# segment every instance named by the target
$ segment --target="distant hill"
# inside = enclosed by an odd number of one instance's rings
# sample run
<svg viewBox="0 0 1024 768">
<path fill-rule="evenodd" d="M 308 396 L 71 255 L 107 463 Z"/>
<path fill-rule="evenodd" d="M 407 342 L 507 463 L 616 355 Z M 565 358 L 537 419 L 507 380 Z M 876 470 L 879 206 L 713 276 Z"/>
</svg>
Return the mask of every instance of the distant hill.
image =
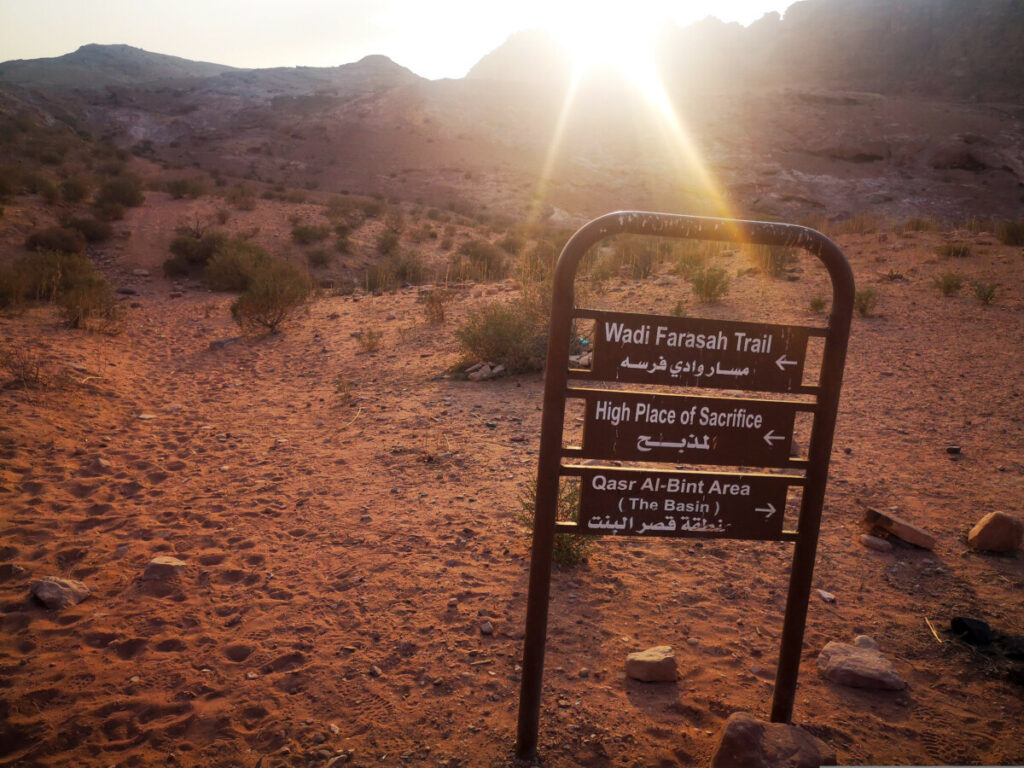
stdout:
<svg viewBox="0 0 1024 768">
<path fill-rule="evenodd" d="M 111 86 L 139 85 L 152 82 L 204 78 L 235 70 L 231 67 L 210 63 L 193 61 L 179 57 L 149 52 L 127 45 L 109 45 L 87 44 L 71 53 L 58 57 L 27 60 L 14 60 L 0 63 L 0 81 L 28 88 L 99 89 Z"/>
</svg>

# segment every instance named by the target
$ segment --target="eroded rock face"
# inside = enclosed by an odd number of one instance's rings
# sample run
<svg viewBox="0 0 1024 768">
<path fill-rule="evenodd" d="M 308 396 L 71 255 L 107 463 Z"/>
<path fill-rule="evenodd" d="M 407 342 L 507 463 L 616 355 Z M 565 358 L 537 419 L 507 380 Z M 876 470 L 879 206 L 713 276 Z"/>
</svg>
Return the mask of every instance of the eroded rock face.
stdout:
<svg viewBox="0 0 1024 768">
<path fill-rule="evenodd" d="M 646 682 L 676 681 L 678 677 L 678 670 L 676 660 L 672 648 L 668 646 L 656 646 L 643 651 L 635 652 L 628 655 L 626 662 L 626 674 L 633 679 Z"/>
<path fill-rule="evenodd" d="M 828 745 L 797 726 L 759 721 L 747 713 L 737 712 L 730 716 L 718 746 L 712 758 L 711 768 L 817 768 L 822 765 L 836 765 L 836 754 Z"/>
<path fill-rule="evenodd" d="M 890 690 L 901 690 L 906 687 L 906 683 L 888 659 L 884 657 L 873 640 L 865 636 L 859 636 L 853 645 L 834 641 L 827 644 L 822 650 L 817 661 L 818 668 L 823 677 L 838 684 L 856 688 Z"/>
<path fill-rule="evenodd" d="M 968 545 L 975 550 L 997 552 L 1011 552 L 1021 549 L 1024 538 L 1024 522 L 1019 517 L 1000 511 L 986 514 L 971 530 L 968 535 Z"/>
<path fill-rule="evenodd" d="M 33 583 L 30 589 L 31 594 L 45 606 L 49 609 L 62 609 L 79 603 L 86 599 L 91 593 L 90 588 L 80 581 L 57 577 L 47 577 Z"/>
</svg>

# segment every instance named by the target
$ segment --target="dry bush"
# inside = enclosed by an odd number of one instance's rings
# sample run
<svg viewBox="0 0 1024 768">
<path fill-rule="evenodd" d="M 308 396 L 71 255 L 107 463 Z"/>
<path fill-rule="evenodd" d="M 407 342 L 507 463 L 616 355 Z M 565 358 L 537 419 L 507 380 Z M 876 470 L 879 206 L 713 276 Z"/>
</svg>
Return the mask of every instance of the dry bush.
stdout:
<svg viewBox="0 0 1024 768">
<path fill-rule="evenodd" d="M 363 283 L 366 290 L 376 293 L 385 292 L 394 292 L 404 284 L 420 284 L 427 278 L 428 269 L 421 257 L 417 253 L 410 251 L 396 251 L 366 271 L 364 275 Z"/>
<path fill-rule="evenodd" d="M 950 242 L 938 245 L 935 249 L 936 254 L 944 258 L 966 258 L 972 256 L 973 250 L 971 243 L 961 242 Z"/>
<path fill-rule="evenodd" d="M 100 329 L 109 332 L 115 332 L 122 315 L 113 290 L 105 278 L 98 273 L 92 272 L 59 293 L 55 302 L 65 325 L 70 328 L 87 328 L 92 320 L 100 320 Z"/>
<path fill-rule="evenodd" d="M 250 241 L 239 238 L 231 238 L 218 247 L 204 268 L 203 284 L 211 290 L 220 291 L 243 291 L 250 285 L 255 275 L 269 263 L 269 257 L 260 246 Z"/>
<path fill-rule="evenodd" d="M 951 272 L 946 272 L 935 278 L 934 284 L 942 296 L 947 297 L 959 292 L 963 284 L 963 278 L 958 274 Z"/>
<path fill-rule="evenodd" d="M 485 282 L 503 279 L 508 273 L 508 265 L 505 254 L 496 246 L 485 240 L 478 239 L 466 242 L 459 246 L 456 256 L 450 260 L 448 270 L 449 276 L 461 282 L 469 280 L 480 282 Z"/>
<path fill-rule="evenodd" d="M 547 343 L 546 315 L 540 314 L 520 301 L 510 303 L 491 301 L 472 309 L 455 334 L 463 350 L 466 362 L 488 361 L 504 365 L 510 373 L 542 369 L 545 359 Z"/>
<path fill-rule="evenodd" d="M 37 251 L 57 251 L 72 254 L 80 253 L 85 249 L 86 239 L 81 232 L 76 229 L 55 226 L 34 231 L 25 239 L 25 247 L 30 250 Z"/>
<path fill-rule="evenodd" d="M 784 246 L 770 245 L 752 245 L 750 249 L 751 259 L 760 272 L 776 279 L 784 277 L 796 260 L 796 249 Z"/>
<path fill-rule="evenodd" d="M 435 288 L 424 293 L 420 297 L 423 307 L 424 316 L 429 323 L 434 324 L 443 324 L 446 319 L 446 307 L 451 301 L 453 297 L 453 292 L 441 288 Z"/>
<path fill-rule="evenodd" d="M 142 205 L 145 200 L 142 183 L 139 178 L 130 174 L 124 174 L 111 179 L 104 183 L 97 194 L 95 202 L 99 205 L 112 203 L 127 207 L 137 207 Z"/>
<path fill-rule="evenodd" d="M 1001 243 L 1012 246 L 1024 246 L 1024 219 L 1018 219 L 1016 220 L 1009 220 L 1001 222 L 997 225 L 996 234 Z"/>
<path fill-rule="evenodd" d="M 878 299 L 877 291 L 873 288 L 867 288 L 855 292 L 854 304 L 854 308 L 858 316 L 863 317 L 869 317 L 873 315 L 877 307 Z"/>
<path fill-rule="evenodd" d="M 361 354 L 367 354 L 379 351 L 383 337 L 383 332 L 377 329 L 366 328 L 362 328 L 355 337 Z"/>
<path fill-rule="evenodd" d="M 981 304 L 986 306 L 991 304 L 995 298 L 999 283 L 987 283 L 979 281 L 973 284 L 975 296 Z"/>
<path fill-rule="evenodd" d="M 716 303 L 727 293 L 730 282 L 728 274 L 723 268 L 712 266 L 698 269 L 688 278 L 695 296 L 701 303 Z"/>
<path fill-rule="evenodd" d="M 1 346 L 0 351 L 0 369 L 6 372 L 9 377 L 0 388 L 7 389 L 21 388 L 36 391 L 44 391 L 65 388 L 70 380 L 65 372 L 56 372 L 46 363 L 35 349 L 27 346 Z"/>
<path fill-rule="evenodd" d="M 94 243 L 103 242 L 109 239 L 112 235 L 112 226 L 107 222 L 98 220 L 94 218 L 70 218 L 65 223 L 66 227 L 78 231 L 85 239 L 89 243 Z"/>
<path fill-rule="evenodd" d="M 324 240 L 331 235 L 331 227 L 305 224 L 298 224 L 293 227 L 291 234 L 292 240 L 299 245 L 307 245 Z"/>
<path fill-rule="evenodd" d="M 586 562 L 590 550 L 594 542 L 593 537 L 576 534 L 554 534 L 552 557 L 556 563 L 569 568 L 575 567 Z M 577 522 L 580 505 L 580 481 L 576 478 L 567 478 L 560 483 L 556 508 L 556 521 Z M 530 530 L 534 530 L 536 503 L 536 481 L 534 480 L 520 497 L 521 512 L 520 521 Z"/>
<path fill-rule="evenodd" d="M 262 329 L 269 333 L 277 332 L 281 325 L 293 318 L 308 302 L 312 287 L 308 274 L 290 262 L 280 259 L 270 261 L 255 272 L 245 290 L 231 305 L 231 315 L 243 329 Z"/>
</svg>

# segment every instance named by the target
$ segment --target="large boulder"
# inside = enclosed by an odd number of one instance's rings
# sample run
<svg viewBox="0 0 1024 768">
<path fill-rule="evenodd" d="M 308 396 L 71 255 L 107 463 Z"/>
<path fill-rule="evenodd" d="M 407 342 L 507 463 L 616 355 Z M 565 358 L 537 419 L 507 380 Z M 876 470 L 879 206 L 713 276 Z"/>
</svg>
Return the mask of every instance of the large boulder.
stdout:
<svg viewBox="0 0 1024 768">
<path fill-rule="evenodd" d="M 643 651 L 631 653 L 627 656 L 625 672 L 629 678 L 646 682 L 673 681 L 678 680 L 678 670 L 676 660 L 672 648 L 668 646 L 656 646 Z"/>
<path fill-rule="evenodd" d="M 30 593 L 48 609 L 60 609 L 75 605 L 86 599 L 91 593 L 90 588 L 80 581 L 57 577 L 47 577 L 33 583 L 30 588 Z"/>
<path fill-rule="evenodd" d="M 719 744 L 712 758 L 711 768 L 817 768 L 823 765 L 836 765 L 836 754 L 828 745 L 797 726 L 759 721 L 748 713 L 738 712 L 729 717 Z"/>
<path fill-rule="evenodd" d="M 995 552 L 1012 552 L 1020 549 L 1024 540 L 1024 522 L 1019 517 L 1000 511 L 986 514 L 971 530 L 968 535 L 968 544 L 972 549 L 977 550 Z"/>
<path fill-rule="evenodd" d="M 143 581 L 164 581 L 176 578 L 181 573 L 188 567 L 185 562 L 170 556 L 156 556 L 147 565 L 142 577 Z"/>
</svg>

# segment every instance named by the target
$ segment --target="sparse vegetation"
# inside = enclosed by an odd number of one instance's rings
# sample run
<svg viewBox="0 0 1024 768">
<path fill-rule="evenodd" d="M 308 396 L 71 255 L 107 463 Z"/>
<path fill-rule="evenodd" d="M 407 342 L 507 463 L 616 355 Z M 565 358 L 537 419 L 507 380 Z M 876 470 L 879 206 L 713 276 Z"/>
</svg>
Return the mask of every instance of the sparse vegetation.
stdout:
<svg viewBox="0 0 1024 768">
<path fill-rule="evenodd" d="M 963 284 L 963 278 L 958 274 L 951 272 L 946 272 L 935 278 L 934 284 L 942 296 L 947 297 L 957 293 L 961 288 Z"/>
<path fill-rule="evenodd" d="M 378 233 L 375 240 L 377 249 L 380 254 L 387 256 L 394 254 L 397 251 L 399 243 L 399 233 L 394 230 L 387 228 Z"/>
<path fill-rule="evenodd" d="M 245 291 L 253 281 L 260 271 L 266 268 L 270 261 L 269 257 L 259 245 L 241 238 L 232 238 L 219 245 L 205 266 L 202 283 L 212 290 L 221 291 Z"/>
<path fill-rule="evenodd" d="M 753 262 L 762 273 L 774 278 L 781 278 L 785 276 L 796 259 L 796 250 L 790 247 L 766 245 L 755 245 L 750 247 L 750 251 Z"/>
<path fill-rule="evenodd" d="M 464 243 L 460 245 L 455 256 L 450 260 L 448 272 L 450 277 L 460 281 L 472 280 L 479 282 L 484 282 L 502 279 L 508 274 L 508 265 L 505 254 L 495 245 L 485 240 L 475 239 Z"/>
<path fill-rule="evenodd" d="M 94 218 L 70 218 L 65 223 L 65 227 L 79 231 L 88 243 L 94 243 L 106 241 L 112 236 L 112 226 L 107 222 L 98 220 Z"/>
<path fill-rule="evenodd" d="M 309 250 L 306 255 L 309 266 L 313 268 L 324 268 L 330 266 L 333 262 L 334 256 L 327 248 L 317 248 Z"/>
<path fill-rule="evenodd" d="M 812 313 L 819 314 L 823 313 L 826 309 L 827 303 L 824 297 L 820 296 L 814 296 L 809 303 L 809 309 Z"/>
<path fill-rule="evenodd" d="M 521 301 L 509 303 L 500 301 L 491 301 L 472 309 L 456 333 L 467 362 L 488 361 L 504 365 L 510 373 L 534 370 L 540 370 L 543 366 L 546 349 L 546 317 L 531 309 Z"/>
<path fill-rule="evenodd" d="M 688 278 L 696 298 L 702 303 L 714 303 L 720 300 L 727 292 L 730 281 L 728 274 L 723 268 L 713 266 L 699 268 Z"/>
<path fill-rule="evenodd" d="M 10 378 L 1 384 L 0 389 L 21 388 L 38 392 L 63 388 L 69 379 L 65 373 L 56 373 L 45 361 L 36 349 L 20 346 L 1 346 L 0 351 L 0 371 L 5 371 Z"/>
<path fill-rule="evenodd" d="M 944 258 L 962 258 L 971 257 L 973 250 L 971 244 L 964 242 L 949 242 L 938 245 L 935 250 L 936 254 Z"/>
<path fill-rule="evenodd" d="M 98 206 L 112 203 L 126 207 L 138 207 L 144 203 L 145 197 L 141 180 L 137 177 L 130 174 L 125 174 L 110 179 L 103 184 L 96 197 L 96 202 Z"/>
<path fill-rule="evenodd" d="M 586 562 L 593 541 L 592 537 L 575 534 L 555 534 L 553 542 L 552 558 L 557 563 L 565 567 L 572 568 Z M 578 520 L 580 497 L 580 481 L 575 478 L 566 478 L 560 483 L 556 510 L 556 520 L 574 522 Z M 536 484 L 535 480 L 520 497 L 521 513 L 520 520 L 530 531 L 535 528 Z"/>
<path fill-rule="evenodd" d="M 331 233 L 331 228 L 324 226 L 301 224 L 295 225 L 291 232 L 292 241 L 300 245 L 307 245 L 325 240 Z"/>
<path fill-rule="evenodd" d="M 119 308 L 113 291 L 107 280 L 93 269 L 57 294 L 55 302 L 65 325 L 71 328 L 86 328 L 90 320 L 97 319 L 102 321 L 104 330 L 111 330 L 120 316 Z"/>
<path fill-rule="evenodd" d="M 196 179 L 179 178 L 168 181 L 165 185 L 166 191 L 171 195 L 172 199 L 182 199 L 186 197 L 194 199 L 199 197 L 206 193 L 206 187 L 200 180 Z"/>
<path fill-rule="evenodd" d="M 81 253 L 86 247 L 86 239 L 81 232 L 76 229 L 61 227 L 50 227 L 48 228 L 34 231 L 26 238 L 25 247 L 30 250 L 38 251 L 43 250 L 56 251 L 71 254 Z"/>
<path fill-rule="evenodd" d="M 452 292 L 441 288 L 436 287 L 421 295 L 424 315 L 428 322 L 434 324 L 441 324 L 445 322 L 446 318 L 446 307 L 452 298 Z"/>
<path fill-rule="evenodd" d="M 377 329 L 367 328 L 362 328 L 356 337 L 357 342 L 360 354 L 367 354 L 379 351 L 383 336 L 383 332 Z"/>
<path fill-rule="evenodd" d="M 975 296 L 982 305 L 990 305 L 995 299 L 998 287 L 998 283 L 989 283 L 978 281 L 973 284 L 973 287 Z"/>
<path fill-rule="evenodd" d="M 996 234 L 1000 242 L 1006 245 L 1015 246 L 1024 246 L 1024 219 L 1002 221 L 996 226 Z"/>
<path fill-rule="evenodd" d="M 867 288 L 855 292 L 854 308 L 857 315 L 861 317 L 869 317 L 873 315 L 877 307 L 878 300 L 877 291 L 873 288 Z"/>
<path fill-rule="evenodd" d="M 376 293 L 397 291 L 404 283 L 415 284 L 423 282 L 427 273 L 427 268 L 419 255 L 411 251 L 397 251 L 366 271 L 363 281 L 366 290 Z"/>
<path fill-rule="evenodd" d="M 110 329 L 120 314 L 113 292 L 104 277 L 95 270 L 91 262 L 80 254 L 51 250 L 40 250 L 23 256 L 11 265 L 0 270 L 0 309 L 17 310 L 29 301 L 45 301 L 55 303 L 63 320 L 68 327 L 83 328 L 93 319 L 102 319 L 105 329 Z"/>
<path fill-rule="evenodd" d="M 311 281 L 306 273 L 293 264 L 282 259 L 275 259 L 262 266 L 254 272 L 246 289 L 231 305 L 231 315 L 243 329 L 261 329 L 273 334 L 307 304 L 311 290 Z"/>
</svg>

